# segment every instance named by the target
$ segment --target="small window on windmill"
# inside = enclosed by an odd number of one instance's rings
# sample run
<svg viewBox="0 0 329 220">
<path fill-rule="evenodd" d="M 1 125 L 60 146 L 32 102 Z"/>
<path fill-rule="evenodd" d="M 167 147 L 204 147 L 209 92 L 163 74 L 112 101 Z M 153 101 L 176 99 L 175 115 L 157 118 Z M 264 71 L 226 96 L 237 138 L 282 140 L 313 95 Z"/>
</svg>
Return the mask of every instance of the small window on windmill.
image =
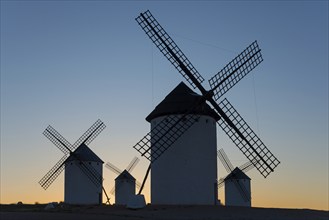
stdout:
<svg viewBox="0 0 329 220">
<path fill-rule="evenodd" d="M 206 119 L 206 123 L 208 123 L 208 121 L 210 120 Z"/>
<path fill-rule="evenodd" d="M 89 165 L 91 165 L 91 162 L 89 162 Z"/>
</svg>

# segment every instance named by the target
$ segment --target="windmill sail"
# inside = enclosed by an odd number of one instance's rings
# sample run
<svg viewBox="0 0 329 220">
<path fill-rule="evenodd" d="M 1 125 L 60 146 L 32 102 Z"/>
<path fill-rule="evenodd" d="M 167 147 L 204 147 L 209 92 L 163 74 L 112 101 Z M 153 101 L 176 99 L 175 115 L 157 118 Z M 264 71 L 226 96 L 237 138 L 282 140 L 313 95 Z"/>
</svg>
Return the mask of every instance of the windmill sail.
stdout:
<svg viewBox="0 0 329 220">
<path fill-rule="evenodd" d="M 131 162 L 130 162 L 125 170 L 126 171 L 129 173 L 134 169 L 140 160 L 138 157 L 134 157 Z M 107 162 L 105 166 L 112 171 L 118 175 L 118 176 L 122 174 L 124 171 L 120 169 L 113 164 L 109 162 Z M 139 189 L 140 189 L 141 185 L 141 183 L 136 180 L 135 179 L 136 188 Z M 115 192 L 115 185 L 110 191 L 110 192 L 113 196 Z"/>
<path fill-rule="evenodd" d="M 155 128 L 145 136 L 133 147 L 152 163 L 156 160 L 177 140 L 198 120 L 198 116 L 190 114 L 184 115 L 171 115 L 164 118 L 161 122 L 157 124 Z M 152 145 L 152 155 L 151 152 L 151 143 Z"/>
<path fill-rule="evenodd" d="M 153 42 L 157 46 L 161 52 L 174 66 L 191 85 L 196 89 L 196 86 L 189 76 L 186 74 L 186 70 L 183 68 L 187 68 L 190 73 L 194 76 L 198 83 L 202 83 L 204 80 L 202 76 L 198 72 L 180 49 L 152 15 L 148 9 L 146 12 L 140 14 L 136 19 L 138 23 Z"/>
<path fill-rule="evenodd" d="M 69 160 L 76 160 L 78 161 L 77 165 L 79 168 L 90 181 L 98 187 L 102 186 L 103 179 L 101 174 L 90 164 L 86 162 L 79 150 L 84 149 L 89 149 L 90 152 L 93 152 L 85 145 L 91 143 L 106 126 L 101 120 L 97 120 L 76 142 L 72 145 L 61 135 L 52 127 L 49 125 L 43 133 L 52 143 L 64 153 L 64 155 L 47 173 L 39 182 L 42 188 L 47 189 L 56 179 L 59 175 L 65 168 L 65 163 Z M 103 186 L 102 188 L 107 198 L 107 202 L 109 202 L 109 199 L 105 190 Z M 93 157 L 96 157 L 100 160 L 95 154 Z"/>
<path fill-rule="evenodd" d="M 238 168 L 233 169 L 235 168 L 234 167 L 223 149 L 222 148 L 218 150 L 217 155 L 218 157 L 229 174 L 225 177 L 220 179 L 217 184 L 218 184 L 218 188 L 222 187 L 227 180 L 229 179 L 234 183 L 235 187 L 242 197 L 246 202 L 250 201 L 250 194 L 246 188 L 241 182 L 239 178 L 236 177 L 238 176 L 242 176 L 243 178 L 243 175 L 247 177 L 247 176 L 243 174 L 243 171 Z M 246 164 L 242 165 L 246 168 L 248 168 L 252 165 L 244 165 Z"/>
<path fill-rule="evenodd" d="M 46 190 L 55 180 L 64 169 L 64 163 L 66 159 L 67 159 L 69 155 L 64 155 L 47 173 L 39 182 L 40 186 Z"/>
<path fill-rule="evenodd" d="M 251 162 L 255 160 L 263 162 L 256 165 L 256 169 L 266 178 L 280 162 L 262 143 L 258 147 L 258 137 L 256 142 L 250 142 L 250 136 L 238 122 L 234 119 L 234 115 L 226 115 L 227 111 L 222 109 L 224 106 L 217 104 L 216 100 L 224 94 L 263 60 L 257 42 L 253 42 L 250 46 L 234 59 L 209 81 L 212 89 L 208 91 L 201 85 L 203 78 L 174 42 L 148 10 L 138 16 L 136 20 L 141 27 L 153 42 L 163 54 L 192 86 L 199 89 L 203 97 L 212 105 L 214 109 L 221 118 L 221 126 L 224 131 L 230 130 L 231 134 L 226 132 L 229 136 L 234 132 L 234 137 L 233 141 Z M 155 134 L 161 134 L 155 139 L 157 143 L 164 144 L 165 147 L 159 146 L 159 151 L 155 150 L 154 157 L 155 159 L 171 146 L 178 138 L 173 138 L 171 142 L 171 136 L 175 137 L 175 133 L 169 133 L 169 136 L 165 136 L 162 129 Z M 151 132 L 133 147 L 143 155 L 147 154 L 147 158 L 152 161 L 150 153 L 151 145 Z M 176 125 L 168 128 L 174 129 Z M 243 147 L 241 147 L 240 142 L 243 142 Z M 244 126 L 248 124 L 243 121 Z M 262 157 L 264 152 L 265 158 Z M 254 148 L 253 144 L 257 144 Z M 165 137 L 165 140 L 160 140 Z M 190 128 L 188 127 L 184 132 Z M 234 140 L 241 140 L 239 142 Z"/>
<path fill-rule="evenodd" d="M 243 119 L 240 115 L 233 107 L 226 98 L 219 103 L 219 104 L 223 110 L 230 119 L 235 126 L 242 134 L 244 138 L 241 137 L 232 127 L 228 125 L 227 121 L 223 120 L 219 120 L 218 124 L 247 158 L 250 162 L 257 161 L 254 165 L 259 172 L 265 177 L 266 177 L 277 167 L 280 162 L 278 160 L 268 149 L 264 144 L 252 130 Z"/>
<path fill-rule="evenodd" d="M 250 45 L 242 52 L 235 58 L 230 62 L 219 72 L 209 80 L 210 86 L 214 94 L 214 99 L 217 100 L 245 76 L 259 64 L 263 61 L 263 59 L 257 41 L 255 41 Z"/>
</svg>

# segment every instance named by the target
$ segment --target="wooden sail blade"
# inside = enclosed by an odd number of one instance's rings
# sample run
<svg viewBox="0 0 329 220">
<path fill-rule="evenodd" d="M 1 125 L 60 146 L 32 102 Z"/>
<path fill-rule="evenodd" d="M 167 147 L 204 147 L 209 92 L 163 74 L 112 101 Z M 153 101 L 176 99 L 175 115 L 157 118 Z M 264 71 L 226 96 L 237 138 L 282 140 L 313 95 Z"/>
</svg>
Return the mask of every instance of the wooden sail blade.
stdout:
<svg viewBox="0 0 329 220">
<path fill-rule="evenodd" d="M 133 159 L 127 167 L 126 169 L 129 173 L 130 172 L 133 170 L 140 160 L 138 157 L 134 157 Z"/>
<path fill-rule="evenodd" d="M 141 27 L 161 52 L 174 66 L 189 83 L 195 88 L 197 87 L 196 83 L 201 84 L 204 80 L 202 76 L 198 72 L 180 49 L 167 33 L 161 26 L 149 11 L 140 14 L 136 19 L 136 20 Z M 194 82 L 189 75 L 186 74 L 186 70 L 191 73 L 197 82 Z"/>
<path fill-rule="evenodd" d="M 70 153 L 73 149 L 72 145 L 58 132 L 51 126 L 49 125 L 45 130 L 43 133 L 51 142 L 65 154 L 66 154 Z"/>
<path fill-rule="evenodd" d="M 223 149 L 219 149 L 221 150 L 218 150 L 217 155 L 220 160 L 222 163 L 224 167 L 228 173 L 232 172 L 234 168 L 231 162 L 228 158 L 226 154 Z"/>
<path fill-rule="evenodd" d="M 214 99 L 217 100 L 245 76 L 259 64 L 263 61 L 263 59 L 257 41 L 255 41 L 229 63 L 219 72 L 209 80 L 209 83 L 214 95 Z"/>
<path fill-rule="evenodd" d="M 102 131 L 104 130 L 106 126 L 102 121 L 98 119 L 81 137 L 73 144 L 73 150 L 74 150 L 78 147 L 83 143 L 86 145 L 90 144 L 101 132 Z"/>
<path fill-rule="evenodd" d="M 113 164 L 109 162 L 107 163 L 106 163 L 105 167 L 111 170 L 118 175 L 120 175 L 122 172 L 122 170 L 117 167 Z"/>
<path fill-rule="evenodd" d="M 183 115 L 170 115 L 165 118 L 153 128 L 151 132 L 146 135 L 133 147 L 143 156 L 153 163 L 156 160 L 170 147 L 172 146 L 174 142 L 178 139 L 198 120 L 199 116 L 190 114 L 182 116 Z M 152 150 L 152 156 L 150 155 Z"/>
<path fill-rule="evenodd" d="M 55 180 L 64 169 L 65 168 L 64 164 L 65 160 L 70 156 L 68 155 L 64 155 L 47 173 L 39 182 L 40 186 L 46 190 Z"/>
<path fill-rule="evenodd" d="M 265 145 L 246 123 L 239 114 L 228 101 L 229 100 L 225 99 L 219 103 L 220 108 L 222 109 L 230 120 L 230 123 L 233 123 L 233 126 L 227 123 L 227 121 L 222 118 L 218 121 L 219 125 L 235 144 L 242 152 L 246 156 L 249 161 L 259 161 L 255 165 L 256 169 L 265 177 L 266 177 L 278 166 L 280 162 L 269 150 Z"/>
</svg>

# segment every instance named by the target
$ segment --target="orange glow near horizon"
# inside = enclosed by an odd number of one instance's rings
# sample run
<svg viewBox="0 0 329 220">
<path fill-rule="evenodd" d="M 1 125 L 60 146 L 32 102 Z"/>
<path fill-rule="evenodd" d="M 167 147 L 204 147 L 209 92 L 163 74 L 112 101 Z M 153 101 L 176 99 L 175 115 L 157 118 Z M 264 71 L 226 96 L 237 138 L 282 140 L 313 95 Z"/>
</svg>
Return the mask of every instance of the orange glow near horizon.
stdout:
<svg viewBox="0 0 329 220">
<path fill-rule="evenodd" d="M 252 207 L 277 208 L 308 209 L 325 210 L 329 210 L 328 205 L 328 197 L 324 196 L 329 192 L 324 192 L 322 197 L 318 197 L 319 193 L 316 189 L 309 193 L 297 192 L 300 190 L 297 186 L 295 189 L 286 187 L 283 185 L 279 186 L 275 189 L 270 190 L 256 183 L 252 183 Z M 17 182 L 9 187 L 5 185 L 1 185 L 1 204 L 15 204 L 20 201 L 26 204 L 33 204 L 37 203 L 42 204 L 52 202 L 60 202 L 64 200 L 63 177 L 60 176 L 47 190 L 42 189 L 36 181 L 32 184 L 27 182 Z M 143 193 L 148 204 L 150 201 L 150 193 L 149 182 L 148 180 Z M 223 204 L 225 204 L 224 193 L 224 187 L 219 190 L 219 198 Z M 110 198 L 110 203 L 113 204 L 115 199 L 114 196 L 109 194 L 110 189 L 113 185 L 106 187 Z M 105 202 L 105 196 L 103 193 L 103 202 Z M 305 196 L 309 197 L 306 201 Z M 314 194 L 314 197 L 310 196 L 310 195 Z M 292 195 L 288 197 L 285 195 Z"/>
</svg>

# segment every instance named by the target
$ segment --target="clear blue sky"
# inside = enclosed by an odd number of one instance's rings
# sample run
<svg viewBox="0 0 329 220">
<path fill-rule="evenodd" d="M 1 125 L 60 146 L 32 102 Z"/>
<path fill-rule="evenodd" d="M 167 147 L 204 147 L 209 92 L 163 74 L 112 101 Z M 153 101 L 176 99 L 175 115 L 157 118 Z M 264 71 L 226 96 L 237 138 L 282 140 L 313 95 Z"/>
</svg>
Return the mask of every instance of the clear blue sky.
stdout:
<svg viewBox="0 0 329 220">
<path fill-rule="evenodd" d="M 72 143 L 99 118 L 108 126 L 89 147 L 104 160 L 124 168 L 134 156 L 139 156 L 132 146 L 150 130 L 145 118 L 162 99 L 183 79 L 180 75 L 150 41 L 134 19 L 139 13 L 149 9 L 207 81 L 254 40 L 258 40 L 265 61 L 225 95 L 273 153 L 278 157 L 282 164 L 266 180 L 255 170 L 247 174 L 252 178 L 253 206 L 328 209 L 328 1 L 178 1 L 162 1 L 158 2 L 136 1 L 1 1 L 1 204 L 22 201 L 31 203 L 63 200 L 63 175 L 46 192 L 36 183 L 62 156 L 61 152 L 41 134 L 49 123 Z M 218 147 L 223 147 L 234 164 L 238 166 L 246 160 L 218 126 Z M 141 181 L 148 164 L 143 158 L 132 174 Z M 115 175 L 104 167 L 105 188 L 109 191 L 113 186 Z M 227 174 L 219 164 L 219 178 Z M 209 88 L 205 80 L 204 87 Z"/>
</svg>

